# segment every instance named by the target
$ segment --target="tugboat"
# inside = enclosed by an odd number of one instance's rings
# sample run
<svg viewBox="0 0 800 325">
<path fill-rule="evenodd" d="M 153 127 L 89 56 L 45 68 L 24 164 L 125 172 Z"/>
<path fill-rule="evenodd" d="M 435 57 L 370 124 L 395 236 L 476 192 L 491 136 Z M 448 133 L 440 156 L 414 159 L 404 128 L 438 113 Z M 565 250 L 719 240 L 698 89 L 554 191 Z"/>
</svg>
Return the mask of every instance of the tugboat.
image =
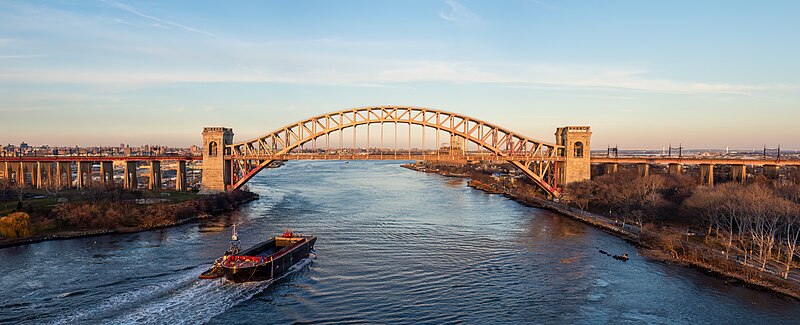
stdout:
<svg viewBox="0 0 800 325">
<path fill-rule="evenodd" d="M 316 236 L 310 235 L 297 234 L 289 230 L 284 231 L 284 233 L 257 244 L 249 249 L 240 252 L 240 245 L 234 224 L 230 246 L 223 256 L 217 259 L 212 267 L 200 275 L 199 279 L 213 279 L 224 277 L 228 280 L 234 282 L 262 281 L 272 279 L 282 274 L 293 265 L 304 258 L 308 257 L 316 241 Z"/>
</svg>

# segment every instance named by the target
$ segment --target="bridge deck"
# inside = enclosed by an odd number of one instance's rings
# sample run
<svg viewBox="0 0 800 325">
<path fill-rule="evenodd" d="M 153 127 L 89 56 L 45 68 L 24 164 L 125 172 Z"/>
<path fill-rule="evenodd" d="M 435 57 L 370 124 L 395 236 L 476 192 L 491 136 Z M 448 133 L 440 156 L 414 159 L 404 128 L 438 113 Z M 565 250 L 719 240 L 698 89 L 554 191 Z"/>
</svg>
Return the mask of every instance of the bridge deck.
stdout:
<svg viewBox="0 0 800 325">
<path fill-rule="evenodd" d="M 690 158 L 660 157 L 622 157 L 618 158 L 600 157 L 591 157 L 591 163 L 607 163 L 630 164 L 681 164 L 698 165 L 702 164 L 721 165 L 766 165 L 789 166 L 800 166 L 800 160 L 757 159 L 737 159 L 715 158 L 698 158 L 694 157 Z"/>
<path fill-rule="evenodd" d="M 26 156 L 20 157 L 0 156 L 0 162 L 91 162 L 114 161 L 191 161 L 202 160 L 202 156 Z"/>
<path fill-rule="evenodd" d="M 531 156 L 515 156 L 507 157 L 495 155 L 478 154 L 456 155 L 443 154 L 439 155 L 435 154 L 425 154 L 425 155 L 413 153 L 409 155 L 408 153 L 387 153 L 383 154 L 298 154 L 276 155 L 238 155 L 226 156 L 226 159 L 247 160 L 440 160 L 463 161 L 476 161 L 480 160 L 493 161 L 524 160 L 530 160 Z M 536 160 L 549 161 L 562 161 L 563 157 L 543 157 Z"/>
</svg>

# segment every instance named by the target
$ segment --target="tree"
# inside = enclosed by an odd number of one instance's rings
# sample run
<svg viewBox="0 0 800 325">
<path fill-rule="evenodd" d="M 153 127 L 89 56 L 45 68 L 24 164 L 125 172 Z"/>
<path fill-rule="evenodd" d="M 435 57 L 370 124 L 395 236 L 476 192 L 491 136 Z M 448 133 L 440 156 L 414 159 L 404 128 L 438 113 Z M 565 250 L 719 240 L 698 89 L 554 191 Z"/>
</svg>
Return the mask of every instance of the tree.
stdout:
<svg viewBox="0 0 800 325">
<path fill-rule="evenodd" d="M 17 197 L 19 202 L 23 202 L 24 198 L 27 193 L 29 189 L 25 186 L 24 182 L 21 184 L 17 182 L 13 182 L 11 187 Z"/>
<path fill-rule="evenodd" d="M 694 191 L 692 195 L 684 201 L 684 214 L 691 216 L 699 216 L 705 221 L 706 233 L 706 238 L 712 235 L 712 230 L 717 229 L 716 234 L 719 235 L 719 230 L 724 222 L 720 212 L 720 197 L 717 191 L 712 188 L 707 187 L 703 187 Z"/>
<path fill-rule="evenodd" d="M 643 226 L 645 221 L 653 219 L 660 208 L 664 206 L 666 202 L 661 194 L 661 190 L 663 189 L 664 181 L 662 177 L 654 175 L 655 176 L 640 177 L 635 179 L 624 186 L 620 186 L 617 190 L 621 195 L 621 199 L 617 203 L 619 210 L 624 218 L 633 220 L 639 227 Z"/>
<path fill-rule="evenodd" d="M 784 242 L 786 246 L 785 255 L 785 270 L 783 274 L 784 279 L 788 278 L 788 276 L 793 258 L 796 251 L 798 242 L 800 239 L 800 215 L 798 207 L 795 205 L 789 213 L 785 214 L 783 223 L 784 227 Z"/>
<path fill-rule="evenodd" d="M 54 197 L 58 197 L 61 189 L 61 187 L 56 184 L 53 180 L 48 180 L 47 182 L 43 182 L 43 188 L 47 193 L 50 196 Z"/>
<path fill-rule="evenodd" d="M 28 214 L 23 212 L 16 212 L 4 217 L 0 218 L 0 234 L 7 239 L 11 239 L 26 238 L 30 236 L 30 218 Z"/>
<path fill-rule="evenodd" d="M 589 203 L 592 199 L 594 188 L 593 184 L 588 179 L 583 181 L 575 182 L 571 183 L 566 186 L 566 190 L 563 197 L 567 203 L 571 203 L 576 205 L 579 209 L 583 210 L 587 209 Z"/>
</svg>

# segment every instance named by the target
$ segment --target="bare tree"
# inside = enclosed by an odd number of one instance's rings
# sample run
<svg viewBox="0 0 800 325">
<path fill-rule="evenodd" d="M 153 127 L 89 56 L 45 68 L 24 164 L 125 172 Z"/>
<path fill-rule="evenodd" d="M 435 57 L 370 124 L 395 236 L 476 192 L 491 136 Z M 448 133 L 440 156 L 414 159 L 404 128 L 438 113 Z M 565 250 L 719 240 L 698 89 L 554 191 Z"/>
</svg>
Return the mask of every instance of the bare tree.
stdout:
<svg viewBox="0 0 800 325">
<path fill-rule="evenodd" d="M 576 205 L 579 209 L 583 210 L 587 209 L 589 204 L 592 199 L 594 188 L 593 184 L 590 181 L 586 180 L 585 181 L 575 182 L 568 184 L 564 193 L 563 198 L 567 203 L 571 203 Z"/>
<path fill-rule="evenodd" d="M 43 188 L 49 196 L 54 197 L 58 197 L 61 189 L 61 187 L 56 184 L 52 179 L 48 179 L 48 181 L 43 183 Z"/>
<path fill-rule="evenodd" d="M 29 192 L 29 188 L 25 186 L 24 182 L 21 184 L 17 182 L 13 182 L 11 187 L 18 199 L 18 204 L 20 205 L 23 203 L 25 195 Z"/>
<path fill-rule="evenodd" d="M 787 278 L 790 270 L 794 255 L 796 251 L 798 242 L 800 239 L 800 216 L 797 206 L 793 206 L 792 211 L 784 215 L 784 222 L 783 220 L 784 232 L 783 236 L 786 249 L 784 252 L 785 258 L 785 269 L 783 274 L 783 278 Z"/>
</svg>

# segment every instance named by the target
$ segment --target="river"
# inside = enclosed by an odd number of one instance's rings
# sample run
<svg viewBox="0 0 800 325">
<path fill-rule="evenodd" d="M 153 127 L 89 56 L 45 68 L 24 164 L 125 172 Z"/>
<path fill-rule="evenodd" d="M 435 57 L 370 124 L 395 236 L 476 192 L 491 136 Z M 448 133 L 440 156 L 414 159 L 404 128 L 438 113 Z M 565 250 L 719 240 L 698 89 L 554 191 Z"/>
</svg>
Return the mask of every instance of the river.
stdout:
<svg viewBox="0 0 800 325">
<path fill-rule="evenodd" d="M 688 268 L 660 263 L 637 255 L 637 248 L 612 235 L 544 210 L 524 206 L 502 196 L 488 194 L 466 187 L 465 180 L 405 170 L 396 162 L 289 162 L 283 167 L 262 172 L 248 186 L 262 197 L 230 215 L 162 230 L 37 243 L 0 250 L 0 323 L 30 324 L 145 323 L 168 324 L 195 323 L 227 324 L 246 323 L 489 323 L 647 323 L 783 324 L 800 322 L 800 303 L 778 295 L 735 285 Z M 196 279 L 228 246 L 231 219 L 240 224 L 239 232 L 244 248 L 288 228 L 318 236 L 315 253 L 282 278 L 269 282 L 238 284 Z M 621 262 L 599 253 L 598 249 L 632 255 L 629 261 Z"/>
</svg>

